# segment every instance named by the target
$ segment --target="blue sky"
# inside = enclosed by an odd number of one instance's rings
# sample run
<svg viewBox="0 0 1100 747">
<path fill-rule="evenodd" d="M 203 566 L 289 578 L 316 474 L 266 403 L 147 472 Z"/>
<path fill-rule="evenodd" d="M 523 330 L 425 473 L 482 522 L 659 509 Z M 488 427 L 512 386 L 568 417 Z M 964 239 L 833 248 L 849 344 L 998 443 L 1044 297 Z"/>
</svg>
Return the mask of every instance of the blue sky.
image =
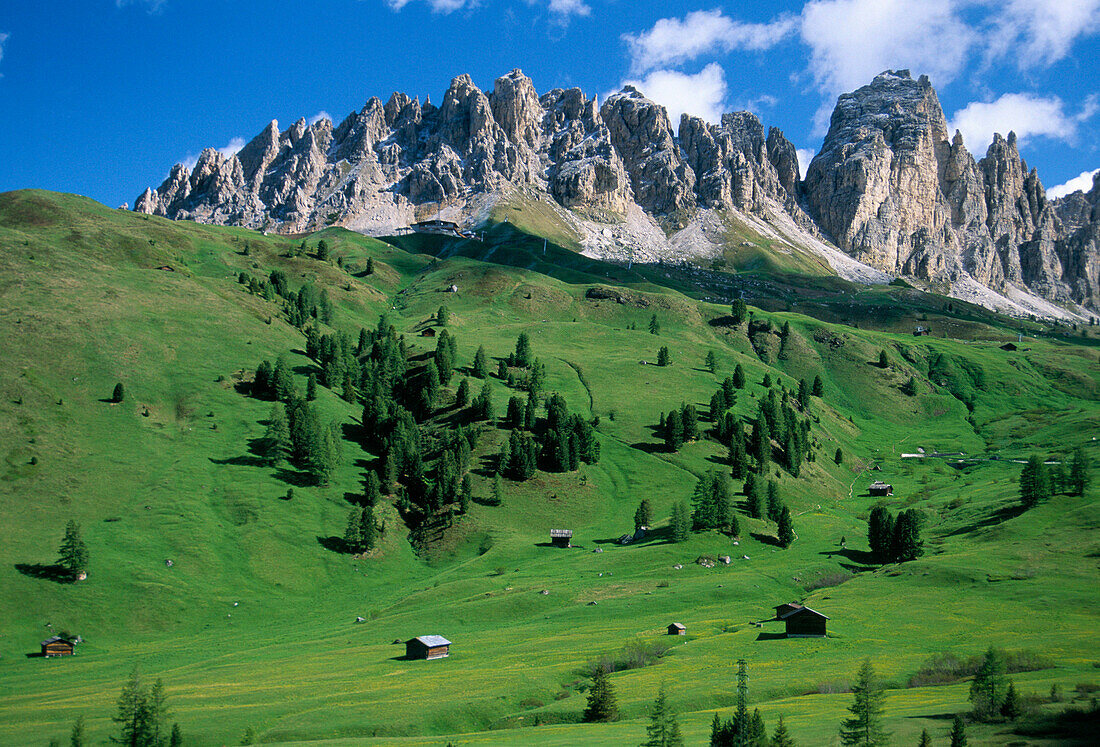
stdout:
<svg viewBox="0 0 1100 747">
<path fill-rule="evenodd" d="M 788 135 L 805 157 L 818 149 L 836 95 L 867 82 L 883 68 L 907 68 L 931 76 L 952 125 L 962 128 L 968 148 L 980 158 L 995 131 L 1016 130 L 1024 157 L 1049 189 L 1100 168 L 1100 0 L 811 0 L 807 2 L 652 2 L 648 0 L 313 0 L 56 0 L 45 2 L 2 0 L 0 15 L 0 191 L 31 186 L 85 194 L 112 206 L 133 200 L 147 186 L 158 186 L 174 163 L 192 158 L 208 145 L 231 150 L 255 135 L 274 117 L 283 126 L 327 112 L 336 123 L 372 96 L 386 98 L 395 89 L 439 102 L 451 78 L 466 71 L 482 89 L 491 89 L 495 78 L 518 66 L 532 78 L 538 91 L 575 86 L 602 97 L 629 81 L 671 109 L 675 122 L 681 110 L 714 119 L 723 111 L 747 108 Z"/>
</svg>

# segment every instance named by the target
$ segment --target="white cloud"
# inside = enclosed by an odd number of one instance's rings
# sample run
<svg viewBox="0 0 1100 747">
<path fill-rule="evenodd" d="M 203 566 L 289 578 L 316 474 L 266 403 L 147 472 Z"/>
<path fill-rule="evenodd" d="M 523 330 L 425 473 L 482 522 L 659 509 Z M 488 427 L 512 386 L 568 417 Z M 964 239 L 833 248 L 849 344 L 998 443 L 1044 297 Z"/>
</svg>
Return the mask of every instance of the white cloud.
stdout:
<svg viewBox="0 0 1100 747">
<path fill-rule="evenodd" d="M 803 9 L 800 32 L 803 40 L 810 48 L 810 73 L 821 91 L 829 96 L 867 84 L 878 73 L 887 69 L 909 68 L 928 75 L 939 85 L 947 83 L 962 70 L 977 39 L 977 33 L 956 15 L 956 0 L 812 0 Z"/>
<path fill-rule="evenodd" d="M 244 139 L 240 137 L 233 137 L 226 146 L 217 149 L 224 157 L 228 158 L 234 155 L 242 149 L 246 143 Z"/>
<path fill-rule="evenodd" d="M 2 61 L 4 52 L 3 47 L 4 44 L 11 35 L 7 33 L 0 33 L 0 61 Z M 2 77 L 2 73 L 0 73 L 0 77 Z"/>
<path fill-rule="evenodd" d="M 681 114 L 686 113 L 700 117 L 710 122 L 718 122 L 723 112 L 727 91 L 723 68 L 718 63 L 710 63 L 697 74 L 692 75 L 670 70 L 654 70 L 641 79 L 624 81 L 622 85 L 632 85 L 648 97 L 666 108 L 674 131 L 678 129 Z"/>
<path fill-rule="evenodd" d="M 799 171 L 802 178 L 804 178 L 810 163 L 815 155 L 815 152 L 811 149 L 796 149 L 796 153 L 799 166 Z"/>
<path fill-rule="evenodd" d="M 467 7 L 476 7 L 478 0 L 424 0 L 430 7 L 433 12 L 446 14 Z M 394 11 L 399 11 L 414 0 L 386 0 L 387 5 Z"/>
<path fill-rule="evenodd" d="M 321 110 L 316 113 L 307 119 L 307 125 L 311 126 L 317 122 L 323 119 L 328 119 L 331 123 L 332 117 L 326 110 Z"/>
<path fill-rule="evenodd" d="M 1063 184 L 1052 187 L 1046 190 L 1046 194 L 1049 199 L 1053 199 L 1060 198 L 1077 191 L 1083 191 L 1087 192 L 1092 188 L 1094 176 L 1100 173 L 1100 169 L 1083 172 L 1079 175 L 1071 179 Z"/>
<path fill-rule="evenodd" d="M 1100 30 L 1100 0 L 1008 0 L 990 20 L 991 29 L 988 34 L 987 63 L 991 58 L 1011 56 L 1020 70 L 1049 66 L 1067 56 L 1073 44 L 1079 37 L 1087 36 Z"/>
<path fill-rule="evenodd" d="M 681 18 L 666 18 L 657 21 L 651 29 L 637 34 L 624 34 L 622 38 L 629 45 L 632 61 L 632 69 L 635 73 L 690 61 L 702 55 L 719 51 L 728 52 L 738 49 L 754 51 L 769 49 L 791 34 L 796 28 L 796 19 L 784 14 L 768 24 L 744 23 L 725 17 L 719 8 L 711 11 L 694 11 Z"/>
<path fill-rule="evenodd" d="M 1064 103 L 1056 96 L 1042 96 L 1026 93 L 1010 93 L 990 102 L 973 102 L 955 113 L 949 123 L 950 130 L 961 130 L 965 142 L 972 152 L 981 152 L 989 145 L 995 132 L 1005 135 L 1013 130 L 1021 144 L 1030 138 L 1041 137 L 1072 143 L 1076 140 L 1080 124 L 1092 117 L 1096 112 L 1096 101 L 1091 96 L 1077 115 L 1071 115 L 1066 112 Z"/>
<path fill-rule="evenodd" d="M 588 16 L 592 9 L 582 0 L 550 0 L 549 5 L 549 10 L 552 16 L 556 17 L 560 21 L 564 21 L 573 15 L 580 16 Z"/>
</svg>

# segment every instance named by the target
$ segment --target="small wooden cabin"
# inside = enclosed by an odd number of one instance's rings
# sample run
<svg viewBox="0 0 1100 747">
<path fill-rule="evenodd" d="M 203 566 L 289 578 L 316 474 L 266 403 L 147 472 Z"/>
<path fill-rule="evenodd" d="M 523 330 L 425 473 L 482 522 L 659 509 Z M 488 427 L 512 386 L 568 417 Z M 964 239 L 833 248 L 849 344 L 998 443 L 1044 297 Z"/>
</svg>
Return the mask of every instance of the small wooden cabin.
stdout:
<svg viewBox="0 0 1100 747">
<path fill-rule="evenodd" d="M 406 641 L 406 659 L 423 659 L 428 660 L 442 658 L 449 656 L 450 641 L 439 635 L 424 635 Z"/>
<path fill-rule="evenodd" d="M 667 630 L 668 635 L 686 635 L 686 628 L 682 623 L 675 622 L 668 625 Z"/>
<path fill-rule="evenodd" d="M 436 335 L 436 329 L 429 327 L 421 331 L 421 336 L 426 337 L 434 338 Z"/>
<path fill-rule="evenodd" d="M 1009 342 L 1000 346 L 1000 349 L 1011 352 L 1011 351 L 1015 351 L 1018 349 L 1016 344 Z"/>
<path fill-rule="evenodd" d="M 773 621 L 781 621 L 785 623 L 785 630 L 787 638 L 796 637 L 826 637 L 826 621 L 830 618 L 797 602 L 792 602 L 776 606 L 776 615 Z"/>
<path fill-rule="evenodd" d="M 551 544 L 556 547 L 560 547 L 567 548 L 571 547 L 571 539 L 573 535 L 573 531 L 568 529 L 551 529 L 550 534 Z"/>
<path fill-rule="evenodd" d="M 75 641 L 61 636 L 53 636 L 41 642 L 41 654 L 43 657 L 64 656 L 70 656 L 75 654 Z"/>
<path fill-rule="evenodd" d="M 893 492 L 892 485 L 880 481 L 876 481 L 869 486 L 869 494 L 872 496 L 892 496 Z"/>
</svg>

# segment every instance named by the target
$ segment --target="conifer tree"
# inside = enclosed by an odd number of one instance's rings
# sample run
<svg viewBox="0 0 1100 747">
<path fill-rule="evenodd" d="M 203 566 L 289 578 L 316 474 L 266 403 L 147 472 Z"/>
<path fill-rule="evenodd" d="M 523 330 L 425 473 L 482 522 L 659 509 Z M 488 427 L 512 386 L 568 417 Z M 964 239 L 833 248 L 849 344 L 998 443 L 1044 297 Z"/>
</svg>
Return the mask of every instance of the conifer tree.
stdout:
<svg viewBox="0 0 1100 747">
<path fill-rule="evenodd" d="M 66 525 L 65 533 L 58 550 L 58 563 L 73 579 L 87 570 L 89 559 L 89 552 L 87 546 L 82 538 L 80 526 L 75 520 L 69 519 Z"/>
<path fill-rule="evenodd" d="M 1019 696 L 1015 688 L 1014 683 L 1010 679 L 1005 695 L 1004 701 L 1001 706 L 1000 711 L 1001 715 L 1010 721 L 1014 721 L 1020 717 L 1022 709 Z"/>
<path fill-rule="evenodd" d="M 932 741 L 927 729 L 922 730 L 920 740 L 917 747 L 932 747 Z"/>
<path fill-rule="evenodd" d="M 794 541 L 795 537 L 790 511 L 787 506 L 783 506 L 777 522 L 777 537 L 779 545 L 785 549 Z"/>
<path fill-rule="evenodd" d="M 459 385 L 456 394 L 456 399 L 455 403 L 457 408 L 462 408 L 469 404 L 470 391 L 468 379 L 467 378 L 463 378 Z"/>
<path fill-rule="evenodd" d="M 123 384 L 120 382 L 115 385 L 110 402 L 117 403 L 122 403 L 125 397 L 125 392 Z"/>
<path fill-rule="evenodd" d="M 349 512 L 347 519 L 343 540 L 347 551 L 353 553 L 360 552 L 361 544 L 361 511 L 353 508 Z"/>
<path fill-rule="evenodd" d="M 281 354 L 277 359 L 272 376 L 271 384 L 274 397 L 281 401 L 288 401 L 293 390 L 293 378 L 292 373 L 288 359 Z"/>
<path fill-rule="evenodd" d="M 888 744 L 889 736 L 882 726 L 884 691 L 876 677 L 870 659 L 865 659 L 859 671 L 857 683 L 852 686 L 853 702 L 848 709 L 852 717 L 844 720 L 840 732 L 841 744 L 857 747 L 875 747 Z"/>
<path fill-rule="evenodd" d="M 889 366 L 889 362 L 886 351 L 884 349 L 880 351 L 878 362 L 878 366 L 884 369 Z"/>
<path fill-rule="evenodd" d="M 766 514 L 769 521 L 778 522 L 781 513 L 784 506 L 779 494 L 779 489 L 777 481 L 773 480 L 769 480 L 767 486 Z"/>
<path fill-rule="evenodd" d="M 529 366 L 533 360 L 532 352 L 529 338 L 526 332 L 521 332 L 517 338 L 516 346 L 511 362 L 515 367 L 525 368 Z"/>
<path fill-rule="evenodd" d="M 743 368 L 739 362 L 735 367 L 732 379 L 734 387 L 738 389 L 743 389 L 746 384 L 746 376 Z"/>
<path fill-rule="evenodd" d="M 691 523 L 690 516 L 690 512 L 687 505 L 684 501 L 680 501 L 673 504 L 670 520 L 671 541 L 676 542 L 681 542 L 689 538 Z"/>
<path fill-rule="evenodd" d="M 789 733 L 785 725 L 783 716 L 780 715 L 776 728 L 770 743 L 770 747 L 796 747 L 796 743 Z"/>
<path fill-rule="evenodd" d="M 640 503 L 634 515 L 634 524 L 636 530 L 642 527 L 648 527 L 652 525 L 652 507 L 649 499 L 643 499 Z"/>
<path fill-rule="evenodd" d="M 528 392 L 524 410 L 524 422 L 523 427 L 527 430 L 534 430 L 537 423 L 537 419 L 538 395 L 532 392 Z"/>
<path fill-rule="evenodd" d="M 81 713 L 73 723 L 70 734 L 70 747 L 86 747 L 87 741 L 85 718 Z"/>
<path fill-rule="evenodd" d="M 658 350 L 657 361 L 657 366 L 667 366 L 671 364 L 670 352 L 667 346 L 663 346 Z"/>
<path fill-rule="evenodd" d="M 878 562 L 888 562 L 893 541 L 894 521 L 888 510 L 882 506 L 875 506 L 872 510 L 868 520 L 868 542 L 870 551 Z"/>
<path fill-rule="evenodd" d="M 666 446 L 669 451 L 674 452 L 678 450 L 683 443 L 684 434 L 681 413 L 677 410 L 672 410 L 665 419 L 665 432 L 664 437 Z"/>
<path fill-rule="evenodd" d="M 586 707 L 582 719 L 587 722 L 610 722 L 618 719 L 618 706 L 613 686 L 602 667 L 597 667 L 593 674 Z"/>
<path fill-rule="evenodd" d="M 812 395 L 816 397 L 823 397 L 823 382 L 820 375 L 816 375 L 813 382 L 812 389 Z"/>
<path fill-rule="evenodd" d="M 714 350 L 709 350 L 705 359 L 704 364 L 708 371 L 713 375 L 716 373 L 717 367 L 717 359 Z"/>
<path fill-rule="evenodd" d="M 1025 508 L 1032 508 L 1040 501 L 1050 497 L 1050 486 L 1048 470 L 1042 457 L 1032 454 L 1021 471 L 1020 482 L 1020 496 L 1021 502 Z"/>
<path fill-rule="evenodd" d="M 274 404 L 268 418 L 268 424 L 262 442 L 263 453 L 268 464 L 274 465 L 288 458 L 291 452 L 291 438 L 284 405 Z"/>
<path fill-rule="evenodd" d="M 766 372 L 763 377 L 761 384 L 764 389 L 768 389 L 771 388 L 773 382 L 772 381 L 770 374 Z"/>
<path fill-rule="evenodd" d="M 648 330 L 650 334 L 655 335 L 659 335 L 660 333 L 661 326 L 659 322 L 655 313 L 651 317 L 648 326 Z"/>
<path fill-rule="evenodd" d="M 317 394 L 317 382 L 315 374 L 310 373 L 307 379 L 306 396 L 306 401 L 312 401 L 316 400 Z"/>
<path fill-rule="evenodd" d="M 843 462 L 843 453 L 841 449 L 837 447 L 834 457 L 834 461 L 839 467 Z"/>
<path fill-rule="evenodd" d="M 1007 689 L 1006 661 L 1003 653 L 991 646 L 987 650 L 970 686 L 969 698 L 972 704 L 975 717 L 982 721 L 993 718 L 999 713 L 1004 702 Z"/>
<path fill-rule="evenodd" d="M 952 727 L 950 747 L 968 747 L 968 740 L 966 736 L 964 723 L 960 715 L 956 714 L 954 718 Z"/>
<path fill-rule="evenodd" d="M 798 397 L 799 409 L 803 411 L 807 410 L 810 404 L 810 387 L 808 383 L 805 379 L 801 379 L 799 385 Z"/>
<path fill-rule="evenodd" d="M 365 276 L 371 276 L 374 272 L 374 266 L 372 257 L 368 257 L 366 266 L 364 272 Z"/>
<path fill-rule="evenodd" d="M 368 551 L 373 549 L 377 540 L 377 528 L 374 515 L 373 507 L 368 505 L 361 510 L 360 521 L 359 544 L 361 551 Z"/>
<path fill-rule="evenodd" d="M 647 726 L 647 739 L 640 747 L 682 747 L 684 743 L 675 713 L 669 704 L 665 688 L 662 686 L 650 712 L 650 722 Z"/>
<path fill-rule="evenodd" d="M 1088 460 L 1082 448 L 1078 447 L 1074 449 L 1071 459 L 1069 475 L 1069 487 L 1072 495 L 1083 496 L 1090 483 L 1089 466 Z"/>
<path fill-rule="evenodd" d="M 449 320 L 449 313 L 446 305 L 441 305 L 436 312 L 436 321 L 441 326 L 446 326 Z"/>
<path fill-rule="evenodd" d="M 372 469 L 367 471 L 365 482 L 364 502 L 366 506 L 376 506 L 381 500 L 381 494 L 379 478 L 376 472 Z"/>
<path fill-rule="evenodd" d="M 488 363 L 488 357 L 483 346 L 479 346 L 474 356 L 471 373 L 474 377 L 483 379 L 487 377 L 489 372 Z"/>
<path fill-rule="evenodd" d="M 740 326 L 745 320 L 747 316 L 747 304 L 743 298 L 737 298 L 731 305 L 731 313 L 732 321 L 735 326 Z"/>
<path fill-rule="evenodd" d="M 923 543 L 920 537 L 920 516 L 914 509 L 908 509 L 900 513 L 894 523 L 891 544 L 891 551 L 892 559 L 897 562 L 904 562 L 914 560 L 923 555 Z"/>
<path fill-rule="evenodd" d="M 493 505 L 501 505 L 503 501 L 504 491 L 502 476 L 499 471 L 495 474 L 492 489 L 492 499 Z"/>
</svg>

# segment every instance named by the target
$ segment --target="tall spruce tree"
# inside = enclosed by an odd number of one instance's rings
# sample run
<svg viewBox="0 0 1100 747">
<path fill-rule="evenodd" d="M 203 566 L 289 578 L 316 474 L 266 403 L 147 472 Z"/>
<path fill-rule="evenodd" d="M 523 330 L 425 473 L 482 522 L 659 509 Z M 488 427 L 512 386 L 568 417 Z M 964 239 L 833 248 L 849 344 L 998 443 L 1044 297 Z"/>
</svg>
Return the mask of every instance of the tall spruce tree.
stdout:
<svg viewBox="0 0 1100 747">
<path fill-rule="evenodd" d="M 593 674 L 586 707 L 582 719 L 587 722 L 610 722 L 618 719 L 618 707 L 613 685 L 609 680 L 607 674 L 602 667 L 597 667 Z"/>
<path fill-rule="evenodd" d="M 489 368 L 488 357 L 483 346 L 479 346 L 475 354 L 472 365 L 471 373 L 474 377 L 483 379 L 487 377 L 489 373 Z"/>
<path fill-rule="evenodd" d="M 951 735 L 950 747 L 968 747 L 968 740 L 965 731 L 965 725 L 960 714 L 956 714 L 953 720 Z"/>
<path fill-rule="evenodd" d="M 747 316 L 747 304 L 743 298 L 738 298 L 731 303 L 731 311 L 732 323 L 736 326 L 741 325 L 745 320 Z"/>
<path fill-rule="evenodd" d="M 794 540 L 795 536 L 790 511 L 787 506 L 783 506 L 777 524 L 777 537 L 779 545 L 785 549 L 789 547 Z"/>
<path fill-rule="evenodd" d="M 1088 459 L 1085 454 L 1083 448 L 1078 447 L 1073 450 L 1070 464 L 1069 477 L 1069 487 L 1072 495 L 1083 496 L 1090 483 L 1090 472 Z"/>
<path fill-rule="evenodd" d="M 716 373 L 717 367 L 717 359 L 714 350 L 709 350 L 704 360 L 704 364 L 707 369 L 712 375 Z"/>
<path fill-rule="evenodd" d="M 796 743 L 789 733 L 785 725 L 783 716 L 780 715 L 775 731 L 773 734 L 769 747 L 796 747 Z"/>
<path fill-rule="evenodd" d="M 635 528 L 648 527 L 652 525 L 652 507 L 649 499 L 643 499 L 640 503 L 634 515 L 634 520 Z"/>
<path fill-rule="evenodd" d="M 917 747 L 932 747 L 932 741 L 927 729 L 922 729 L 921 736 Z"/>
<path fill-rule="evenodd" d="M 656 335 L 660 335 L 661 326 L 659 322 L 655 313 L 654 313 L 649 321 L 648 330 L 650 334 Z"/>
<path fill-rule="evenodd" d="M 272 408 L 269 414 L 267 427 L 262 442 L 263 455 L 268 464 L 274 465 L 288 458 L 291 453 L 291 436 L 286 414 L 285 406 L 276 403 Z"/>
<path fill-rule="evenodd" d="M 884 710 L 884 690 L 877 678 L 870 660 L 865 658 L 857 676 L 857 683 L 852 686 L 853 702 L 848 709 L 852 717 L 844 720 L 840 732 L 841 744 L 857 747 L 872 747 L 889 744 L 889 735 L 883 728 L 882 721 Z"/>
<path fill-rule="evenodd" d="M 649 714 L 650 722 L 647 726 L 647 739 L 640 747 L 682 747 L 684 743 L 675 713 L 669 704 L 665 688 L 662 685 L 652 707 Z"/>
<path fill-rule="evenodd" d="M 82 538 L 80 525 L 74 520 L 70 519 L 66 524 L 65 533 L 58 550 L 58 565 L 65 569 L 69 576 L 74 578 L 87 571 L 90 555 L 86 544 Z"/>
<path fill-rule="evenodd" d="M 998 717 L 1006 695 L 1008 682 L 1006 661 L 1003 652 L 991 646 L 987 650 L 980 665 L 971 682 L 969 694 L 974 716 L 979 720 L 990 720 Z"/>
</svg>

